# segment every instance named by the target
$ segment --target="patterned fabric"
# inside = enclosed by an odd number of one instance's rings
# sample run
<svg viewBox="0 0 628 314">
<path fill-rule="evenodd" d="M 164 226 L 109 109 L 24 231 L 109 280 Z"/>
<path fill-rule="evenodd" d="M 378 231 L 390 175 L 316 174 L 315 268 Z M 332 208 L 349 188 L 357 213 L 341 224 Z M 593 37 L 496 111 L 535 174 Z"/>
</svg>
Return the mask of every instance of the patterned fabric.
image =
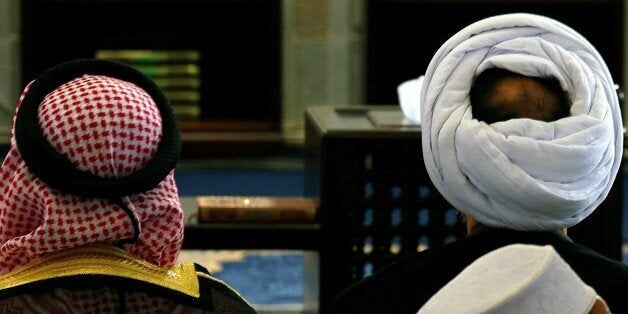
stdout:
<svg viewBox="0 0 628 314">
<path fill-rule="evenodd" d="M 161 117 L 157 107 L 149 95 L 134 84 L 113 78 L 99 75 L 83 75 L 62 85 L 46 96 L 39 107 L 38 123 L 46 139 L 77 168 L 107 178 L 119 178 L 141 169 L 156 152 L 161 136 Z M 26 166 L 17 148 L 13 128 L 10 149 L 0 169 L 0 257 L 0 274 L 4 274 L 44 253 L 97 242 L 114 244 L 133 237 L 134 230 L 130 217 L 117 205 L 107 199 L 89 199 L 63 193 L 48 186 L 32 174 Z M 183 235 L 183 215 L 172 171 L 156 188 L 144 193 L 126 196 L 122 200 L 139 223 L 139 238 L 137 242 L 123 246 L 126 251 L 142 259 L 160 266 L 175 264 L 181 246 Z M 18 103 L 18 111 L 22 100 L 29 90 L 29 83 Z"/>
</svg>

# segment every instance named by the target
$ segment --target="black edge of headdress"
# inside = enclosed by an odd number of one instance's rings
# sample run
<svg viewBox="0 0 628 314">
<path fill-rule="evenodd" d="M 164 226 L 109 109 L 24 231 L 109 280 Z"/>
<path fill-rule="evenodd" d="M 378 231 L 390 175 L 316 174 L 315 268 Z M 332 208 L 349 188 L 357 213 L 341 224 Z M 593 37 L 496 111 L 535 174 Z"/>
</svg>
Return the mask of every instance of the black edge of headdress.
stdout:
<svg viewBox="0 0 628 314">
<path fill-rule="evenodd" d="M 67 62 L 54 67 L 41 74 L 31 85 L 22 102 L 17 114 L 15 125 L 15 138 L 18 149 L 29 170 L 48 185 L 63 192 L 86 197 L 115 199 L 128 195 L 140 193 L 153 189 L 174 169 L 179 157 L 181 146 L 179 133 L 173 112 L 166 98 L 156 84 L 140 72 L 129 66 L 110 61 L 86 59 Z M 103 178 L 92 173 L 75 168 L 70 160 L 56 150 L 46 139 L 38 124 L 38 113 L 40 104 L 47 95 L 62 85 L 85 74 L 107 76 L 135 84 L 150 95 L 160 111 L 162 122 L 162 136 L 156 153 L 143 168 L 129 175 L 118 178 Z"/>
</svg>

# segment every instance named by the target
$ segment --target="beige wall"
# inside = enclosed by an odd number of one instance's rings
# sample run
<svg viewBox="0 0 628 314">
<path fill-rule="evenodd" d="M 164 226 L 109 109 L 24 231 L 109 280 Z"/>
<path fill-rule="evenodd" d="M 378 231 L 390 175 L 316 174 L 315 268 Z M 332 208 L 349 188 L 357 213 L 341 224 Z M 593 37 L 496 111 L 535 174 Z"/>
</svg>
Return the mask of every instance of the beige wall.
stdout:
<svg viewBox="0 0 628 314">
<path fill-rule="evenodd" d="M 0 142 L 8 141 L 8 136 L 14 108 L 21 89 L 20 52 L 20 39 L 19 0 L 0 0 Z"/>
<path fill-rule="evenodd" d="M 624 12 L 623 31 L 624 35 L 623 46 L 624 44 L 623 51 L 624 57 L 623 72 L 624 70 L 623 77 L 623 91 L 625 96 L 628 96 L 628 21 L 627 23 L 628 15 L 628 0 L 624 0 Z M 624 99 L 624 108 L 622 108 L 623 112 L 624 122 L 624 126 L 628 120 L 628 110 L 625 109 L 628 105 Z"/>
<path fill-rule="evenodd" d="M 306 107 L 320 105 L 345 105 L 360 104 L 364 102 L 364 91 L 365 15 L 365 0 L 348 0 L 344 1 L 326 0 L 283 0 L 282 5 L 283 20 L 282 91 L 283 114 L 282 125 L 285 137 L 289 142 L 298 143 L 302 142 L 304 137 L 304 127 L 303 112 Z"/>
</svg>

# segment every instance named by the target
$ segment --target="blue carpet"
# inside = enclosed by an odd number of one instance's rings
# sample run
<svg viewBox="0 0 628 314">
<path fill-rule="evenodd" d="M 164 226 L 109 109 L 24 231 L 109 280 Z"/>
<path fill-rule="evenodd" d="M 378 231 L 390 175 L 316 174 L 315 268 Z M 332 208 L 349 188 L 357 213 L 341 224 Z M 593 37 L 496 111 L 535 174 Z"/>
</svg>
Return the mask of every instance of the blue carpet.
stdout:
<svg viewBox="0 0 628 314">
<path fill-rule="evenodd" d="M 303 255 L 296 253 L 265 253 L 259 254 L 254 252 L 251 254 L 247 254 L 243 261 L 231 263 L 224 263 L 222 271 L 213 274 L 218 278 L 223 280 L 228 283 L 246 298 L 250 302 L 254 304 L 294 304 L 303 302 Z"/>
<path fill-rule="evenodd" d="M 223 269 L 213 274 L 218 278 L 223 280 L 234 288 L 253 304 L 291 304 L 303 302 L 303 255 L 296 253 L 280 253 L 272 254 L 267 252 L 261 253 L 254 251 L 247 253 L 244 260 L 237 262 L 223 263 Z M 204 171 L 176 171 L 175 176 L 180 196 L 211 195 L 282 196 L 303 196 L 304 186 L 304 176 L 302 171 L 280 170 L 267 171 L 229 170 L 208 170 Z"/>
</svg>

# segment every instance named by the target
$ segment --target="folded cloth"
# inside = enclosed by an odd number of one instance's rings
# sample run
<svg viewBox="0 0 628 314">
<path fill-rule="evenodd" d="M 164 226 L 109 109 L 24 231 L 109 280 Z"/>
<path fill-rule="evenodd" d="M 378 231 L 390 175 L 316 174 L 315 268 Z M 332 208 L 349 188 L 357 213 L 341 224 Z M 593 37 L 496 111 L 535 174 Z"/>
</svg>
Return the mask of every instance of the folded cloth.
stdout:
<svg viewBox="0 0 628 314">
<path fill-rule="evenodd" d="M 622 125 L 619 104 L 607 66 L 595 48 L 584 38 L 571 28 L 550 18 L 529 14 L 506 14 L 485 19 L 470 25 L 453 36 L 438 50 L 427 69 L 420 97 L 423 151 L 426 167 L 433 182 L 442 195 L 455 207 L 486 225 L 521 230 L 540 230 L 573 226 L 589 215 L 606 197 L 616 176 L 620 163 L 623 144 Z M 473 118 L 470 106 L 469 93 L 474 77 L 486 69 L 495 67 L 532 77 L 555 77 L 569 94 L 571 101 L 570 116 L 556 121 L 546 122 L 529 119 L 514 119 L 489 125 Z"/>
<path fill-rule="evenodd" d="M 594 289 L 584 283 L 581 279 L 550 245 L 542 246 L 514 244 L 490 252 L 476 260 L 442 288 L 424 304 L 418 313 L 576 313 L 586 314 L 593 308 L 597 298 L 597 294 Z"/>
<path fill-rule="evenodd" d="M 415 123 L 420 123 L 420 105 L 421 90 L 423 83 L 424 76 L 417 77 L 419 78 L 406 81 L 400 84 L 397 88 L 398 97 L 401 109 L 405 116 Z"/>
<path fill-rule="evenodd" d="M 50 158 L 34 164 L 26 163 L 23 153 L 28 148 L 28 143 L 20 147 L 16 118 L 12 131 L 10 149 L 0 169 L 0 271 L 1 275 L 31 261 L 42 254 L 92 243 L 119 245 L 128 252 L 146 261 L 161 266 L 175 264 L 183 239 L 183 214 L 174 179 L 172 168 L 165 168 L 162 175 L 152 179 L 159 183 L 148 191 L 123 193 L 117 198 L 82 196 L 65 192 L 52 187 L 34 173 L 32 166 L 54 171 Z M 19 100 L 16 116 L 24 109 L 25 98 L 41 96 L 41 102 L 37 100 L 36 119 L 25 127 L 37 130 L 57 153 L 67 159 L 70 166 L 98 178 L 124 179 L 144 169 L 155 155 L 163 141 L 162 114 L 151 94 L 134 83 L 108 75 L 80 73 L 84 68 L 104 68 L 127 75 L 135 70 L 116 64 L 91 60 L 64 64 L 51 70 L 27 86 Z M 45 92 L 44 82 L 57 81 L 50 93 Z M 102 193 L 97 188 L 93 193 Z M 64 173 L 55 174 L 60 178 Z M 38 83 L 40 88 L 33 88 Z"/>
</svg>

